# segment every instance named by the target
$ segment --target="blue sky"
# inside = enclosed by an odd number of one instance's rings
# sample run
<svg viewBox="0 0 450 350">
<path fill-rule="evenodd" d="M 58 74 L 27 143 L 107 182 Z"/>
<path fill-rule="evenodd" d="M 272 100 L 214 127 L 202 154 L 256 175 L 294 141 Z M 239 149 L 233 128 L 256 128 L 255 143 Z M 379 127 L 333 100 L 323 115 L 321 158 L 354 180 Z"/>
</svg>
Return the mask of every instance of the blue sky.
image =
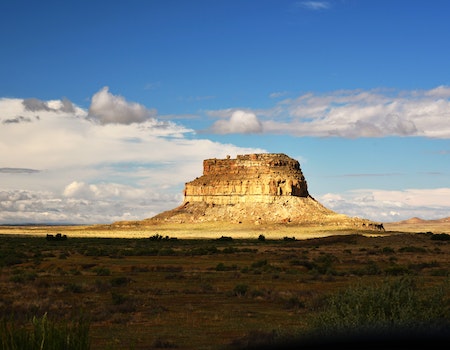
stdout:
<svg viewBox="0 0 450 350">
<path fill-rule="evenodd" d="M 284 153 L 298 160 L 308 182 L 310 194 L 327 207 L 341 213 L 384 222 L 397 221 L 417 216 L 428 220 L 450 216 L 450 48 L 448 44 L 450 3 L 446 1 L 331 0 L 327 1 L 250 0 L 54 1 L 17 0 L 0 3 L 1 56 L 0 64 L 0 223 L 106 223 L 115 221 L 144 219 L 181 204 L 184 183 L 202 175 L 202 160 L 258 152 Z"/>
</svg>

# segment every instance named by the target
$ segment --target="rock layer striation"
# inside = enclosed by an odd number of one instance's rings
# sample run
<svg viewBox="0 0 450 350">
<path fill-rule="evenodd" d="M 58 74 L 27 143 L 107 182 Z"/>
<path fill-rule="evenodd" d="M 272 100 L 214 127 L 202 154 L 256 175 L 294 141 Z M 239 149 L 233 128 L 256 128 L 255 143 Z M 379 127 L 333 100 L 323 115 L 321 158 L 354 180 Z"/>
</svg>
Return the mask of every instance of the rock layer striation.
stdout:
<svg viewBox="0 0 450 350">
<path fill-rule="evenodd" d="M 239 155 L 235 158 L 217 159 L 206 159 L 203 163 L 203 175 L 185 184 L 183 204 L 177 208 L 158 214 L 149 220 L 155 221 L 174 222 L 200 222 L 217 221 L 241 223 L 246 222 L 252 222 L 256 224 L 271 223 L 290 223 L 320 225 L 329 225 L 371 228 L 375 226 L 368 220 L 357 218 L 351 218 L 345 215 L 337 213 L 323 206 L 309 194 L 306 180 L 302 172 L 298 161 L 283 154 L 265 154 L 256 154 Z"/>
<path fill-rule="evenodd" d="M 203 176 L 185 184 L 184 202 L 196 203 L 201 202 L 216 205 L 231 205 L 241 203 L 272 203 L 279 197 L 288 197 L 293 196 L 305 198 L 309 197 L 306 181 L 300 168 L 299 162 L 283 154 L 250 154 L 248 155 L 238 155 L 236 159 L 208 159 L 203 161 Z"/>
</svg>

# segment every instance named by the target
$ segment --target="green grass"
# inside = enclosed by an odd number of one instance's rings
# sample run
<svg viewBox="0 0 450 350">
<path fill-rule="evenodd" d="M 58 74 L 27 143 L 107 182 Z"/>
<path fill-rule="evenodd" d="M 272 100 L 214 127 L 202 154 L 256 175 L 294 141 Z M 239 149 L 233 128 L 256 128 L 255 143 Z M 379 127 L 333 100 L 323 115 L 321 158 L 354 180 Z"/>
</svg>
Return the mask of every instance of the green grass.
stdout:
<svg viewBox="0 0 450 350">
<path fill-rule="evenodd" d="M 1 348 L 4 350 L 16 350 L 20 349 L 27 350 L 85 350 L 90 349 L 89 330 L 90 323 L 85 319 L 81 318 L 74 322 L 55 322 L 48 319 L 47 314 L 45 314 L 41 317 L 34 317 L 28 322 L 20 325 L 12 319 L 4 318 L 0 320 L 0 336 Z"/>
<path fill-rule="evenodd" d="M 357 330 L 365 331 L 388 332 L 400 329 L 418 330 L 422 331 L 428 329 L 433 330 L 438 329 L 444 329 L 450 325 L 450 306 L 447 298 L 450 292 L 449 280 L 439 286 L 427 287 L 418 284 L 417 280 L 409 277 L 389 278 L 381 282 L 365 285 L 359 284 L 348 287 L 339 292 L 328 297 L 324 302 L 323 311 L 313 319 L 313 331 L 325 336 L 340 333 L 353 333 Z"/>
</svg>

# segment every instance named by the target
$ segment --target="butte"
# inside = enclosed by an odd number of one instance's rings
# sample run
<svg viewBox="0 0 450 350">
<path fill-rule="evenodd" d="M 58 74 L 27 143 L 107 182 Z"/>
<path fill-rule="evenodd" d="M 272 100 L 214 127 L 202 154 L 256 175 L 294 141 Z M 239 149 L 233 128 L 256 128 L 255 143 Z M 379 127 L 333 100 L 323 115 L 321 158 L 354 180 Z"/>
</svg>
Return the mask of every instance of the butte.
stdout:
<svg viewBox="0 0 450 350">
<path fill-rule="evenodd" d="M 378 230 L 382 228 L 382 224 L 378 224 L 365 219 L 351 217 L 337 213 L 323 206 L 309 194 L 306 180 L 302 172 L 298 161 L 280 153 L 276 154 L 261 153 L 257 154 L 238 155 L 235 159 L 229 156 L 225 159 L 207 159 L 203 161 L 203 175 L 185 184 L 183 203 L 177 208 L 163 212 L 149 219 L 143 220 L 147 223 L 193 223 L 212 222 L 235 223 L 252 223 L 258 225 L 280 223 L 304 225 L 322 225 L 361 229 L 361 228 Z"/>
</svg>

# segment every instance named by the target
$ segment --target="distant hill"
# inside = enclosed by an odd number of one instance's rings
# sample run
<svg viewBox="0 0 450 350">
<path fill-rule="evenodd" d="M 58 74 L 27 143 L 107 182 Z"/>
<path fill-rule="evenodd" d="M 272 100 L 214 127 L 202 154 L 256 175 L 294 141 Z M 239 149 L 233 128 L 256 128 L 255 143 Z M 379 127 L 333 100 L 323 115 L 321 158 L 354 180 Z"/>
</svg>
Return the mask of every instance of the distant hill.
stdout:
<svg viewBox="0 0 450 350">
<path fill-rule="evenodd" d="M 426 220 L 418 217 L 414 217 L 409 219 L 396 222 L 386 223 L 385 222 L 384 226 L 387 231 L 415 232 L 422 232 L 445 233 L 450 233 L 450 217 L 447 217 L 439 219 Z"/>
<path fill-rule="evenodd" d="M 406 224 L 417 224 L 426 222 L 427 221 L 418 217 L 414 217 L 404 220 L 400 221 L 397 223 Z"/>
<path fill-rule="evenodd" d="M 417 217 L 414 217 L 412 218 L 396 222 L 393 222 L 393 224 L 423 224 L 428 223 L 433 224 L 446 223 L 450 223 L 450 217 L 443 218 L 439 219 L 434 219 L 428 220 Z"/>
</svg>

